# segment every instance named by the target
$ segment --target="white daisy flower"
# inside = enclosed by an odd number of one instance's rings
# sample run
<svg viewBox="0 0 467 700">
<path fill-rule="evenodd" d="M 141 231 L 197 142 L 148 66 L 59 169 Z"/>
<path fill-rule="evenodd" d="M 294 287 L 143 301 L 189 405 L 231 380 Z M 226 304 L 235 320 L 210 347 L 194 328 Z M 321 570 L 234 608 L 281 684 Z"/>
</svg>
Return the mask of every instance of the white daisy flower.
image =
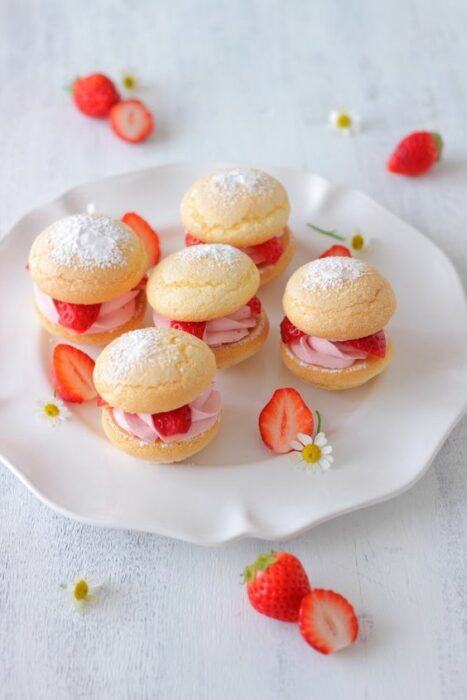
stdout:
<svg viewBox="0 0 467 700">
<path fill-rule="evenodd" d="M 51 397 L 44 401 L 37 401 L 36 414 L 37 418 L 46 422 L 51 427 L 58 427 L 63 422 L 69 419 L 70 413 L 68 409 L 62 401 L 55 397 Z"/>
<path fill-rule="evenodd" d="M 354 134 L 360 130 L 361 124 L 359 117 L 354 112 L 337 111 L 335 110 L 330 112 L 329 117 L 329 123 L 333 129 L 347 136 Z"/>
<path fill-rule="evenodd" d="M 371 243 L 371 238 L 364 236 L 360 230 L 356 230 L 349 240 L 351 250 L 358 255 L 366 251 Z"/>
<path fill-rule="evenodd" d="M 67 597 L 67 601 L 71 603 L 79 612 L 83 613 L 87 607 L 96 603 L 98 599 L 102 584 L 89 579 L 80 578 L 71 584 L 63 583 L 59 585 L 65 592 Z"/>
<path fill-rule="evenodd" d="M 123 72 L 121 76 L 121 83 L 125 90 L 130 91 L 128 92 L 133 92 L 137 91 L 140 87 L 140 80 L 136 73 L 132 70 L 128 70 Z"/>
<path fill-rule="evenodd" d="M 315 472 L 322 472 L 328 470 L 334 461 L 334 459 L 331 453 L 333 448 L 329 445 L 324 432 L 318 432 L 314 438 L 310 435 L 299 433 L 296 440 L 290 442 L 293 451 L 290 454 L 292 461 L 301 468 L 306 471 Z"/>
</svg>

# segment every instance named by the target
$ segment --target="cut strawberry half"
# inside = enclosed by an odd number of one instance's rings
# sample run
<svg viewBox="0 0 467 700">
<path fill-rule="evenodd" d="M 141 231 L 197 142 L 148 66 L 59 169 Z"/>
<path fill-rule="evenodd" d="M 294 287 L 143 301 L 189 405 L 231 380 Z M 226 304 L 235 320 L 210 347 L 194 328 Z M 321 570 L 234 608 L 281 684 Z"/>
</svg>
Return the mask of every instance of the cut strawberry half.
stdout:
<svg viewBox="0 0 467 700">
<path fill-rule="evenodd" d="M 157 233 L 149 224 L 145 219 L 135 212 L 127 212 L 122 216 L 122 221 L 132 229 L 141 239 L 145 247 L 148 259 L 148 266 L 151 267 L 157 264 L 160 258 L 160 240 Z"/>
<path fill-rule="evenodd" d="M 345 246 L 336 244 L 332 246 L 321 254 L 318 258 L 333 257 L 352 257 L 351 251 Z"/>
<path fill-rule="evenodd" d="M 386 339 L 384 330 L 382 330 L 372 335 L 357 339 L 348 340 L 344 342 L 351 347 L 366 352 L 371 355 L 381 358 L 385 358 L 387 346 Z"/>
<path fill-rule="evenodd" d="M 185 405 L 171 411 L 157 413 L 152 415 L 153 423 L 157 431 L 164 436 L 170 436 L 178 434 L 186 434 L 191 427 L 192 419 L 191 409 L 189 405 Z"/>
<path fill-rule="evenodd" d="M 109 114 L 109 120 L 111 128 L 118 137 L 128 142 L 135 143 L 142 142 L 150 135 L 154 128 L 154 122 L 153 115 L 141 101 L 136 99 L 121 100 L 111 108 Z"/>
<path fill-rule="evenodd" d="M 131 291 L 141 290 L 145 289 L 147 285 L 148 279 L 147 275 L 144 275 L 138 283 L 133 287 Z"/>
<path fill-rule="evenodd" d="M 254 315 L 259 316 L 261 313 L 262 307 L 260 299 L 256 296 L 255 296 L 247 302 L 247 304 L 251 310 Z"/>
<path fill-rule="evenodd" d="M 298 433 L 302 433 L 311 435 L 313 430 L 313 415 L 298 391 L 293 388 L 280 388 L 275 391 L 271 399 L 262 410 L 259 417 L 259 429 L 261 437 L 266 446 L 277 453 L 289 453 L 292 449 L 289 443 L 296 438 Z"/>
<path fill-rule="evenodd" d="M 82 351 L 74 347 L 67 344 L 58 344 L 54 349 L 52 359 L 52 379 L 56 392 L 63 400 L 78 403 L 82 403 L 96 398 L 97 394 L 93 381 L 93 373 L 95 362 L 91 357 Z"/>
<path fill-rule="evenodd" d="M 190 233 L 188 231 L 185 235 L 185 246 L 188 247 L 195 245 L 203 244 L 205 242 L 198 238 L 197 238 Z"/>
<path fill-rule="evenodd" d="M 172 320 L 170 323 L 170 327 L 176 329 L 189 333 L 197 337 L 202 340 L 206 326 L 206 322 L 196 322 L 180 321 Z"/>
<path fill-rule="evenodd" d="M 276 263 L 282 255 L 283 251 L 283 247 L 282 243 L 278 237 L 274 237 L 262 243 L 250 247 L 256 251 L 262 255 L 267 263 L 272 264 Z"/>
<path fill-rule="evenodd" d="M 301 633 L 306 642 L 317 651 L 323 654 L 329 654 L 341 650 L 355 641 L 358 635 L 358 621 L 352 606 L 343 596 L 330 590 L 314 589 L 303 598 L 299 614 L 299 625 Z"/>
<path fill-rule="evenodd" d="M 75 304 L 61 301 L 53 299 L 53 301 L 59 316 L 59 324 L 72 330 L 77 333 L 83 333 L 89 329 L 95 322 L 99 315 L 101 304 Z"/>
<path fill-rule="evenodd" d="M 287 344 L 305 335 L 305 333 L 299 329 L 285 316 L 282 321 L 280 325 L 281 337 L 282 341 Z"/>
</svg>

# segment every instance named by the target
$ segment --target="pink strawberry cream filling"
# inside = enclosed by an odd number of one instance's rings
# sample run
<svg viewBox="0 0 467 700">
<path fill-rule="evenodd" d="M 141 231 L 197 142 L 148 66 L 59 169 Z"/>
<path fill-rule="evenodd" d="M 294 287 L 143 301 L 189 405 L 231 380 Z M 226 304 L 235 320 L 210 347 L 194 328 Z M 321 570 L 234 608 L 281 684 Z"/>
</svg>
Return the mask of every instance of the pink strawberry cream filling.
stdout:
<svg viewBox="0 0 467 700">
<path fill-rule="evenodd" d="M 308 335 L 304 335 L 299 338 L 292 341 L 288 345 L 292 353 L 304 363 L 317 365 L 329 369 L 344 369 L 351 366 L 358 360 L 365 360 L 369 353 L 351 347 L 344 342 L 333 341 Z"/>
<path fill-rule="evenodd" d="M 248 336 L 252 329 L 256 327 L 257 323 L 257 318 L 248 305 L 244 305 L 239 309 L 231 314 L 218 318 L 207 321 L 202 340 L 212 347 L 236 342 Z M 170 327 L 171 321 L 165 317 L 153 311 L 153 319 L 155 327 Z"/>
<path fill-rule="evenodd" d="M 221 400 L 220 393 L 212 386 L 188 405 L 191 410 L 191 424 L 187 433 L 164 436 L 154 426 L 152 414 L 142 413 L 130 413 L 118 408 L 112 408 L 113 416 L 118 425 L 129 434 L 149 443 L 154 442 L 158 439 L 165 443 L 179 442 L 189 440 L 209 430 L 217 421 L 221 411 Z"/>
<path fill-rule="evenodd" d="M 110 301 L 102 303 L 96 321 L 85 331 L 80 335 L 110 331 L 126 323 L 134 316 L 135 310 L 135 299 L 141 289 L 134 289 Z M 37 306 L 41 312 L 47 319 L 56 324 L 60 323 L 59 316 L 52 297 L 48 296 L 34 285 L 34 293 Z"/>
</svg>

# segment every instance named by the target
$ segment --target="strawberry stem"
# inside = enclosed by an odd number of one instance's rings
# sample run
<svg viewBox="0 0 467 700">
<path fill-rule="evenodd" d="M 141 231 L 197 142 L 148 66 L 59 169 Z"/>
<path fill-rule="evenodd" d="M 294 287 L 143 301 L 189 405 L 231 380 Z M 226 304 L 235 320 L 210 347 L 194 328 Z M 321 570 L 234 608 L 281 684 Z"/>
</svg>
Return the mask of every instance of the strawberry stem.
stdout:
<svg viewBox="0 0 467 700">
<path fill-rule="evenodd" d="M 320 412 L 317 410 L 315 410 L 315 411 L 317 418 L 317 425 L 316 434 L 318 434 L 321 430 L 321 429 L 322 420 Z"/>
<path fill-rule="evenodd" d="M 437 150 L 437 162 L 441 159 L 444 145 L 443 140 L 441 136 L 438 132 L 431 132 L 431 135 L 436 144 Z"/>
<path fill-rule="evenodd" d="M 275 563 L 277 559 L 276 554 L 273 550 L 268 554 L 260 554 L 257 558 L 253 564 L 246 566 L 242 574 L 243 583 L 247 582 L 248 583 L 252 582 L 255 578 L 257 571 L 266 571 L 271 565 Z"/>
<path fill-rule="evenodd" d="M 307 223 L 307 226 L 316 231 L 320 233 L 331 237 L 337 240 L 344 241 L 346 240 L 346 237 L 339 234 L 334 230 L 329 230 L 323 229 L 310 223 Z"/>
</svg>

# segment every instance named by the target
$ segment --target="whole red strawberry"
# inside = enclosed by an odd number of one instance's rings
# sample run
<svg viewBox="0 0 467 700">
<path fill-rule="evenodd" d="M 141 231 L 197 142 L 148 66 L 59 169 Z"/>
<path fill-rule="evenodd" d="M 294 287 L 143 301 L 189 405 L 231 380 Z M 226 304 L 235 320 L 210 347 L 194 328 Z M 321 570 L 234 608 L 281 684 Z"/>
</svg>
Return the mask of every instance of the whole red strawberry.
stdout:
<svg viewBox="0 0 467 700">
<path fill-rule="evenodd" d="M 72 89 L 73 100 L 80 111 L 90 117 L 105 117 L 109 114 L 111 107 L 120 101 L 120 96 L 113 82 L 106 76 L 99 73 L 95 73 L 84 77 L 80 77 L 75 80 Z"/>
<path fill-rule="evenodd" d="M 400 142 L 390 157 L 387 163 L 387 168 L 390 172 L 412 176 L 418 175 L 427 171 L 441 158 L 443 146 L 442 138 L 439 133 L 433 132 L 422 131 L 411 133 Z"/>
<path fill-rule="evenodd" d="M 292 554 L 285 552 L 273 552 L 260 555 L 252 565 L 246 567 L 243 574 L 247 587 L 247 592 L 250 603 L 257 611 L 267 616 L 283 621 L 298 622 L 301 602 L 311 589 L 307 575 L 300 561 Z"/>
</svg>

